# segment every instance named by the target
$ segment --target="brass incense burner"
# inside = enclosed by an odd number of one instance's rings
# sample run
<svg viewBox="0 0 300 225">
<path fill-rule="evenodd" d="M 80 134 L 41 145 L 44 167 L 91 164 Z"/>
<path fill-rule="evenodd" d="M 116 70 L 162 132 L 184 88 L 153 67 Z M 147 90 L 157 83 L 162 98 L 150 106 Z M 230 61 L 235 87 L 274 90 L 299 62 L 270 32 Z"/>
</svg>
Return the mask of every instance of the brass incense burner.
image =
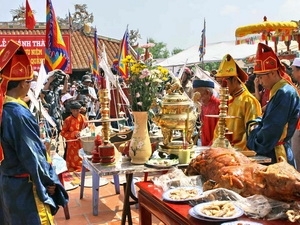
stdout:
<svg viewBox="0 0 300 225">
<path fill-rule="evenodd" d="M 195 125 L 197 118 L 197 114 L 193 102 L 183 91 L 179 81 L 178 81 L 168 87 L 166 95 L 163 98 L 161 105 L 159 108 L 159 112 L 154 116 L 153 120 L 161 129 L 163 137 L 163 141 L 160 145 L 161 150 L 169 153 L 178 154 L 178 151 L 182 149 L 192 149 L 194 144 L 192 137 L 194 132 Z M 181 133 L 181 137 L 177 141 L 174 135 L 175 131 L 179 131 Z"/>
</svg>

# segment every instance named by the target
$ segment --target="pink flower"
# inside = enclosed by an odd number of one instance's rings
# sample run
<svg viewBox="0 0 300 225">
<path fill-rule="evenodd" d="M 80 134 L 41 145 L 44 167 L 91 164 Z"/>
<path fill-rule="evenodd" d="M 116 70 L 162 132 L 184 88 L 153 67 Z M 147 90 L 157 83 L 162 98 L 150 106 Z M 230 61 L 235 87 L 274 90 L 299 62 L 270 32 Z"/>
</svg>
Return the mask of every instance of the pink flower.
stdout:
<svg viewBox="0 0 300 225">
<path fill-rule="evenodd" d="M 140 93 L 138 91 L 136 94 L 136 98 L 139 98 L 140 97 Z"/>
<path fill-rule="evenodd" d="M 143 69 L 141 73 L 140 78 L 142 79 L 150 75 L 150 71 L 147 69 Z"/>
</svg>

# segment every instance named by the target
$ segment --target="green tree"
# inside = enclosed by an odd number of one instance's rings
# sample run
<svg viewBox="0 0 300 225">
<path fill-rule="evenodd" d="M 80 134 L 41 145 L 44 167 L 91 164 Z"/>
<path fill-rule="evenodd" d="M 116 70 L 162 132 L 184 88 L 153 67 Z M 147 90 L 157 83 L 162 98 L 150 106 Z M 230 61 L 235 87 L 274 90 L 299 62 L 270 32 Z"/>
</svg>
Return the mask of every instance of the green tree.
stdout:
<svg viewBox="0 0 300 225">
<path fill-rule="evenodd" d="M 175 48 L 173 49 L 171 54 L 174 55 L 179 53 L 183 51 L 185 49 Z"/>
<path fill-rule="evenodd" d="M 155 46 L 150 48 L 149 50 L 152 54 L 154 59 L 163 58 L 167 58 L 171 55 L 170 54 L 167 48 L 167 44 L 166 44 L 162 42 L 156 42 L 153 38 L 149 38 L 148 41 L 150 43 L 154 43 L 155 45 Z"/>
</svg>

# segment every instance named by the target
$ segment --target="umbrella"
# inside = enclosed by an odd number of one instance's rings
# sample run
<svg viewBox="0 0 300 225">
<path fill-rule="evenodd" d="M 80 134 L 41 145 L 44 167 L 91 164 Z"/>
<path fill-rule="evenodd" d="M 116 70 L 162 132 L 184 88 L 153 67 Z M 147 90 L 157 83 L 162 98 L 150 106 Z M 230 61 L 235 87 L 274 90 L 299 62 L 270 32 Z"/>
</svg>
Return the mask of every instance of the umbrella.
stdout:
<svg viewBox="0 0 300 225">
<path fill-rule="evenodd" d="M 291 34 L 292 36 L 293 31 L 298 30 L 298 23 L 294 21 L 279 22 L 271 21 L 267 21 L 267 17 L 264 17 L 264 21 L 263 22 L 254 24 L 250 24 L 245 26 L 238 27 L 235 32 L 235 36 L 238 38 L 244 37 L 251 34 L 262 34 L 262 39 L 266 41 L 266 45 L 267 43 L 268 37 L 272 36 L 277 37 L 281 36 L 283 40 L 290 40 Z M 277 49 L 275 46 L 275 51 L 277 51 Z"/>
</svg>

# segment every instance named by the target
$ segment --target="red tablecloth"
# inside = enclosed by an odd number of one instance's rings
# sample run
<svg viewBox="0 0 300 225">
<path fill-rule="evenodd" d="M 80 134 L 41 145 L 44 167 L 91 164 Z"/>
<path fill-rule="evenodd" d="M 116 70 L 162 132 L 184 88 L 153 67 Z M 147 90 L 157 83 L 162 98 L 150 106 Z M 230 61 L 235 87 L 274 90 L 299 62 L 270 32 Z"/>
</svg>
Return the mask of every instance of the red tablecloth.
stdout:
<svg viewBox="0 0 300 225">
<path fill-rule="evenodd" d="M 166 224 L 170 224 L 175 225 L 175 224 L 182 225 L 208 225 L 212 224 L 213 225 L 222 224 L 222 222 L 217 223 L 213 221 L 213 223 L 197 219 L 190 216 L 188 212 L 191 207 L 186 203 L 177 203 L 167 202 L 162 199 L 163 190 L 161 188 L 157 187 L 151 182 L 137 182 L 136 184 L 139 189 L 138 197 L 140 206 L 139 208 L 140 218 L 140 225 L 152 225 L 151 214 L 155 215 L 159 219 Z M 240 217 L 236 220 L 251 221 L 256 222 L 265 225 L 294 225 L 298 223 L 293 223 L 286 220 L 275 220 L 271 221 L 263 220 L 257 220 L 251 219 L 245 216 Z"/>
</svg>

